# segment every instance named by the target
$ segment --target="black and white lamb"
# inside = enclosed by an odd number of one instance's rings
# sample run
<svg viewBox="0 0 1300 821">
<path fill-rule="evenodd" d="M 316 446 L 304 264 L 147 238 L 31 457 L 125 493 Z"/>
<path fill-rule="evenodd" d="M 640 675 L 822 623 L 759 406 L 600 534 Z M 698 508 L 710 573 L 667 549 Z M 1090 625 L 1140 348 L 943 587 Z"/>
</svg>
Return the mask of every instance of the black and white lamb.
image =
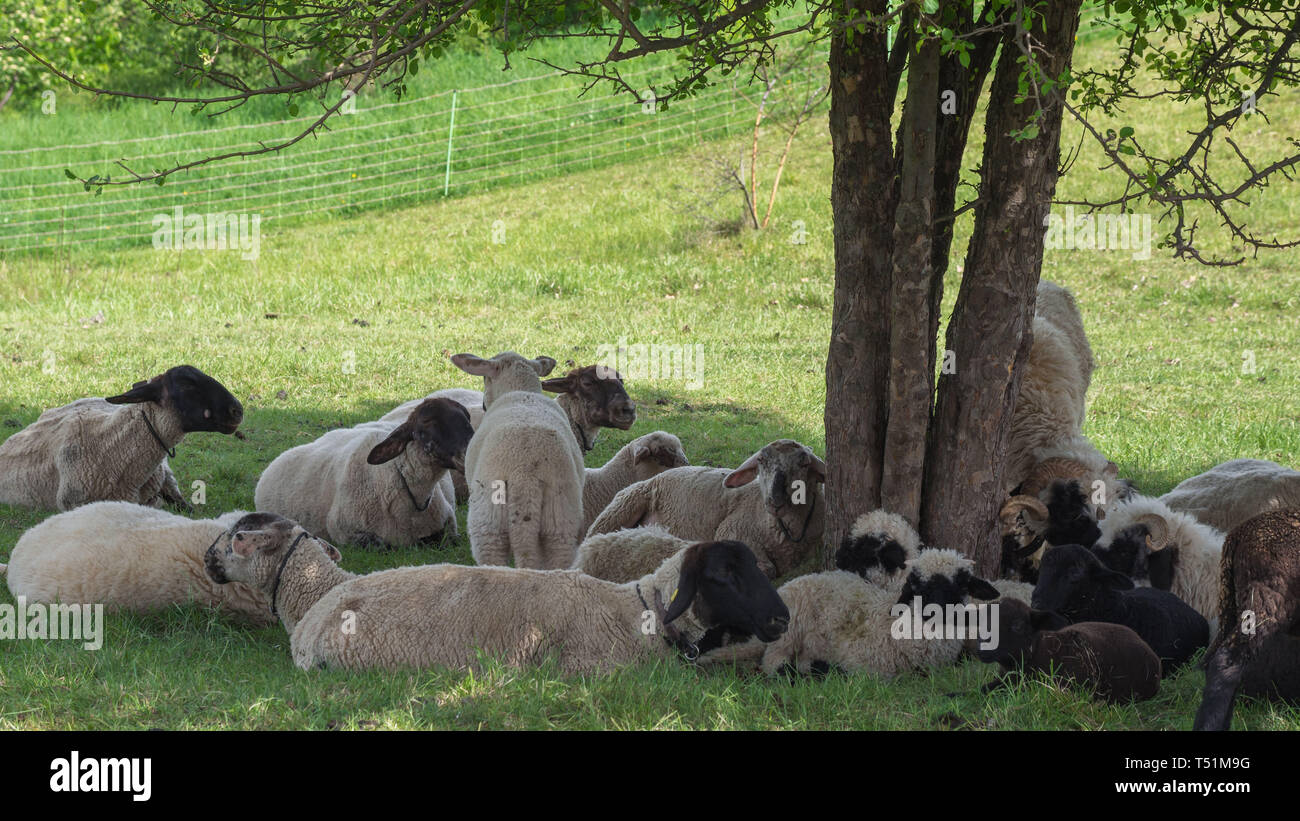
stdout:
<svg viewBox="0 0 1300 821">
<path fill-rule="evenodd" d="M 1167 591 L 1142 587 L 1135 588 L 1132 579 L 1122 573 L 1108 568 L 1088 549 L 1078 545 L 1059 545 L 1045 553 L 1031 602 L 1034 609 L 1058 612 L 1072 623 L 1097 621 L 1124 625 L 1134 630 L 1160 657 L 1165 675 L 1173 673 L 1209 642 L 1209 626 L 1205 618 L 1178 597 Z"/>
<path fill-rule="evenodd" d="M 191 365 L 177 366 L 147 381 L 137 382 L 128 392 L 107 398 L 86 398 L 46 411 L 34 422 L 0 444 L 0 504 L 66 511 L 94 501 L 123 501 L 159 507 L 165 502 L 187 507 L 166 459 L 186 434 L 194 432 L 236 433 L 244 414 L 241 404 L 221 383 Z"/>
</svg>

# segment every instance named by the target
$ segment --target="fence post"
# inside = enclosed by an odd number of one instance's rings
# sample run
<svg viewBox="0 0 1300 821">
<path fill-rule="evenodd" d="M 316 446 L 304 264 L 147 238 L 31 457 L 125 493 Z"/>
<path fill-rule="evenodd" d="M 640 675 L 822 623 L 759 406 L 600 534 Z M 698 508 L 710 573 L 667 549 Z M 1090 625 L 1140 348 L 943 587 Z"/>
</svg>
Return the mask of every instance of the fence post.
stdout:
<svg viewBox="0 0 1300 821">
<path fill-rule="evenodd" d="M 445 198 L 448 194 L 451 171 L 452 149 L 454 131 L 455 117 L 457 106 L 458 91 L 454 89 L 453 94 L 449 128 L 443 192 Z"/>
</svg>

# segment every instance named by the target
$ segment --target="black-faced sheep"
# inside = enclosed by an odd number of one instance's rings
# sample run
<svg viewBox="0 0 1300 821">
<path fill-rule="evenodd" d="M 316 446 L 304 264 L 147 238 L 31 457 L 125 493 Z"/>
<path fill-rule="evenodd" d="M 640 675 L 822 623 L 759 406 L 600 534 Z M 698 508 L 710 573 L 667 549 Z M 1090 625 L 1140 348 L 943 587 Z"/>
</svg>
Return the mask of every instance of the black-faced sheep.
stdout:
<svg viewBox="0 0 1300 821">
<path fill-rule="evenodd" d="M 543 396 L 540 378 L 550 372 L 556 362 L 546 356 L 530 360 L 512 352 L 502 352 L 488 360 L 469 354 L 457 354 L 451 359 L 460 370 L 483 377 L 485 414 L 468 447 L 464 467 L 470 490 L 467 527 L 473 556 L 478 564 L 505 566 L 513 556 L 516 567 L 550 569 L 569 568 L 582 533 L 584 468 L 582 454 L 570 430 L 570 421 L 559 404 Z"/>
<path fill-rule="evenodd" d="M 1104 565 L 1128 576 L 1139 584 L 1170 591 L 1189 604 L 1210 622 L 1212 636 L 1216 632 L 1218 615 L 1219 573 L 1224 534 L 1188 514 L 1173 511 L 1157 499 L 1139 496 L 1116 507 L 1102 524 L 1101 538 L 1092 548 Z"/>
<path fill-rule="evenodd" d="M 983 692 L 993 692 L 1026 675 L 1047 674 L 1057 681 L 1080 686 L 1097 697 L 1113 704 L 1151 699 L 1159 691 L 1162 665 L 1155 652 L 1130 628 L 1115 623 L 1085 622 L 1071 625 L 1058 613 L 1035 610 L 1020 600 L 1004 599 L 997 604 L 998 646 L 977 651 L 980 660 L 1001 665 L 1001 674 L 983 688 Z"/>
<path fill-rule="evenodd" d="M 147 381 L 138 382 L 128 392 L 105 399 L 87 398 L 45 411 L 36 421 L 0 444 L 0 503 L 65 511 L 94 501 L 116 500 L 157 506 L 164 502 L 186 505 L 165 459 L 187 433 L 204 431 L 234 434 L 243 417 L 243 407 L 224 386 L 195 367 L 177 366 Z"/>
<path fill-rule="evenodd" d="M 254 501 L 260 510 L 277 513 L 300 523 L 303 527 L 341 543 L 377 549 L 433 542 L 457 533 L 453 492 L 448 470 L 464 465 L 465 451 L 473 434 L 465 408 L 449 399 L 424 399 L 401 424 L 377 422 L 328 432 L 316 441 L 285 451 L 268 466 L 258 481 Z"/>
<path fill-rule="evenodd" d="M 825 477 L 825 464 L 808 447 L 789 439 L 770 442 L 734 470 L 693 466 L 672 469 L 620 491 L 589 528 L 587 536 L 648 524 L 661 524 L 677 537 L 693 541 L 734 539 L 746 543 L 757 554 L 760 568 L 773 579 L 792 571 L 820 545 L 824 526 L 825 506 L 820 487 Z"/>
<path fill-rule="evenodd" d="M 1222 552 L 1220 630 L 1205 659 L 1206 680 L 1201 703 L 1193 727 L 1198 730 L 1229 730 L 1237 692 L 1300 702 L 1300 509 L 1265 512 L 1237 526 L 1227 535 Z"/>
<path fill-rule="evenodd" d="M 621 586 L 572 571 L 546 571 L 446 564 L 385 570 L 358 577 L 334 567 L 317 542 L 301 529 L 276 517 L 237 523 L 231 538 L 208 549 L 206 570 L 217 583 L 240 582 L 261 592 L 277 609 L 290 634 L 293 659 L 301 669 L 331 668 L 478 667 L 480 651 L 514 666 L 528 666 L 553 656 L 563 672 L 576 673 L 608 671 L 623 665 L 680 655 L 693 661 L 710 635 L 723 630 L 774 640 L 785 628 L 789 613 L 767 579 L 758 570 L 752 552 L 736 541 L 694 544 L 669 558 L 653 573 Z"/>
<path fill-rule="evenodd" d="M 545 380 L 541 383 L 545 391 L 559 394 L 556 400 L 567 417 L 575 439 L 585 454 L 592 449 L 602 428 L 630 429 L 635 421 L 635 406 L 627 393 L 620 374 L 604 366 L 590 365 L 570 370 L 564 377 Z M 485 412 L 482 392 L 463 388 L 437 390 L 426 398 L 448 398 L 465 406 L 469 411 L 473 428 L 477 430 Z M 403 421 L 421 400 L 413 400 L 400 406 L 384 416 L 380 421 Z M 463 472 L 454 469 L 452 477 L 458 503 L 468 500 L 468 489 Z"/>
<path fill-rule="evenodd" d="M 1032 597 L 1032 608 L 1057 612 L 1072 623 L 1095 621 L 1124 625 L 1134 630 L 1160 657 L 1165 674 L 1172 674 L 1208 643 L 1209 627 L 1205 618 L 1171 592 L 1149 588 L 1136 588 L 1128 576 L 1108 568 L 1088 549 L 1078 545 L 1060 545 L 1045 553 L 1040 569 L 1040 576 Z"/>
<path fill-rule="evenodd" d="M 1221 531 L 1226 532 L 1262 512 L 1281 509 L 1300 509 L 1300 472 L 1269 461 L 1253 459 L 1238 459 L 1223 463 L 1203 473 L 1185 480 L 1159 499 L 1171 509 L 1190 514 L 1200 521 Z"/>
</svg>

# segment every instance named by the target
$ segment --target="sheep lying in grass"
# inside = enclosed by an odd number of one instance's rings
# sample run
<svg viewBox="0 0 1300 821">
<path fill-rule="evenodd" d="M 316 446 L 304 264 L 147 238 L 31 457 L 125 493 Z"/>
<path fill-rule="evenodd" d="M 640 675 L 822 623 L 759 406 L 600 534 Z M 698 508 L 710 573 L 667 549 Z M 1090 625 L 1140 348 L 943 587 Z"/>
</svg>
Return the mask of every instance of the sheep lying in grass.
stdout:
<svg viewBox="0 0 1300 821">
<path fill-rule="evenodd" d="M 766 445 L 733 471 L 719 468 L 685 467 L 672 469 L 621 490 L 590 526 L 587 536 L 648 524 L 660 524 L 680 538 L 694 541 L 735 539 L 749 545 L 758 557 L 760 568 L 772 579 L 789 573 L 821 544 L 826 509 L 819 485 L 825 478 L 825 464 L 808 447 L 787 438 Z"/>
<path fill-rule="evenodd" d="M 473 433 L 465 407 L 442 398 L 421 401 L 403 423 L 366 423 L 352 428 L 330 431 L 314 442 L 285 451 L 268 466 L 257 483 L 254 501 L 260 510 L 278 513 L 338 542 L 370 548 L 382 548 L 431 542 L 457 533 L 452 487 L 448 469 L 464 466 L 465 451 Z"/>
<path fill-rule="evenodd" d="M 177 366 L 147 381 L 136 383 L 130 391 L 106 399 L 88 398 L 46 411 L 33 423 L 0 444 L 0 503 L 65 511 L 94 501 L 115 500 L 158 506 L 164 502 L 187 506 L 165 459 L 187 433 L 205 431 L 235 434 L 244 412 L 241 405 L 224 386 L 195 367 Z"/>
<path fill-rule="evenodd" d="M 110 608 L 141 612 L 155 610 L 193 601 L 261 625 L 275 621 L 263 596 L 241 584 L 217 585 L 204 572 L 205 551 L 245 513 L 230 512 L 214 520 L 193 520 L 148 507 L 124 502 L 97 502 L 51 517 L 25 532 L 12 551 L 6 578 L 11 592 L 32 602 L 101 603 Z M 339 561 L 338 551 L 326 546 L 332 560 Z"/>
<path fill-rule="evenodd" d="M 1269 461 L 1252 459 L 1238 459 L 1223 463 L 1203 473 L 1185 480 L 1159 499 L 1171 509 L 1191 514 L 1203 523 L 1225 532 L 1261 513 L 1271 510 L 1300 508 L 1300 472 Z"/>
<path fill-rule="evenodd" d="M 1077 545 L 1061 545 L 1047 551 L 1043 558 L 1039 582 L 1035 587 L 1031 603 L 1034 609 L 1055 611 L 1071 622 L 1104 622 L 1124 625 L 1134 630 L 1160 657 L 1165 674 L 1171 674 L 1188 661 L 1196 651 L 1206 646 L 1209 636 L 1209 624 L 1199 613 L 1172 593 L 1151 588 L 1134 588 L 1132 579 L 1122 573 L 1109 569 L 1088 549 Z"/>
<path fill-rule="evenodd" d="M 907 521 L 899 515 L 879 509 L 859 516 L 843 539 L 835 557 L 836 567 L 840 570 L 851 572 L 872 583 L 883 585 L 888 584 L 910 559 L 915 559 L 922 547 L 919 536 Z"/>
<path fill-rule="evenodd" d="M 1130 628 L 1115 624 L 1088 622 L 1071 625 L 1059 614 L 1031 609 L 1029 605 L 1018 600 L 1002 599 L 998 606 L 998 645 L 976 651 L 982 661 L 999 664 L 1002 670 L 1000 675 L 981 689 L 986 693 L 998 690 L 1027 674 L 1044 673 L 1061 682 L 1081 686 L 1097 697 L 1113 704 L 1151 699 L 1158 693 L 1161 675 L 1161 663 L 1154 651 Z"/>
<path fill-rule="evenodd" d="M 506 565 L 513 556 L 516 567 L 548 569 L 569 568 L 582 532 L 584 470 L 582 455 L 570 431 L 568 418 L 560 406 L 543 395 L 539 377 L 548 374 L 556 363 L 547 357 L 529 360 L 513 352 L 501 352 L 488 361 L 467 353 L 451 357 L 456 367 L 485 379 L 484 405 L 486 412 L 469 445 L 464 462 L 470 489 L 468 525 L 472 554 L 479 565 Z"/>
<path fill-rule="evenodd" d="M 578 547 L 572 568 L 597 578 L 620 583 L 632 581 L 652 572 L 666 559 L 691 544 L 656 524 L 588 536 Z"/>
<path fill-rule="evenodd" d="M 1265 512 L 1240 524 L 1227 535 L 1222 553 L 1221 629 L 1205 658 L 1206 677 L 1202 700 L 1193 725 L 1196 730 L 1230 730 L 1234 701 L 1238 692 L 1300 703 L 1300 576 L 1300 509 Z"/>
<path fill-rule="evenodd" d="M 581 531 L 584 535 L 597 515 L 601 513 L 619 491 L 633 483 L 651 478 L 669 469 L 690 465 L 677 437 L 662 431 L 656 431 L 637 438 L 623 447 L 601 468 L 586 468 L 584 474 L 583 499 L 584 519 Z"/>
<path fill-rule="evenodd" d="M 1101 537 L 1092 549 L 1103 564 L 1132 578 L 1137 584 L 1171 592 L 1190 605 L 1210 622 L 1212 636 L 1217 630 L 1220 562 L 1225 534 L 1199 521 L 1191 515 L 1173 511 L 1157 499 L 1139 496 L 1117 507 L 1102 524 Z"/>
<path fill-rule="evenodd" d="M 628 664 L 681 655 L 694 660 L 706 638 L 724 629 L 770 641 L 783 631 L 789 614 L 769 582 L 758 570 L 752 552 L 736 541 L 692 544 L 637 581 L 619 585 L 572 571 L 545 571 L 446 564 L 385 570 L 359 577 L 336 568 L 307 532 L 279 517 L 256 514 L 235 525 L 230 538 L 209 548 L 205 567 L 216 583 L 241 582 L 260 592 L 277 610 L 291 637 L 292 658 L 300 668 L 478 667 L 480 651 L 518 667 L 536 664 L 552 655 L 565 673 L 604 672 Z"/>
<path fill-rule="evenodd" d="M 627 394 L 621 376 L 611 369 L 595 365 L 571 369 L 564 377 L 542 381 L 542 389 L 559 395 L 556 400 L 567 417 L 575 439 L 585 454 L 592 449 L 602 428 L 630 429 L 636 420 L 635 405 Z M 483 392 L 459 387 L 434 391 L 428 398 L 443 397 L 462 403 L 469 411 L 473 428 L 477 430 L 484 414 Z M 457 501 L 462 503 L 468 499 L 468 489 L 463 472 L 458 470 L 451 472 Z M 420 400 L 414 400 L 404 404 L 382 417 L 380 421 L 402 421 Z"/>
<path fill-rule="evenodd" d="M 838 570 L 807 575 L 790 580 L 777 591 L 791 613 L 787 632 L 763 648 L 760 667 L 768 675 L 792 671 L 805 674 L 836 668 L 850 673 L 865 672 L 888 678 L 909 671 L 954 664 L 963 650 L 964 637 L 928 637 L 910 635 L 917 597 L 927 618 L 932 605 L 942 609 L 965 604 L 971 599 L 995 599 L 998 593 L 987 581 L 974 576 L 972 561 L 951 550 L 925 549 L 908 562 L 902 578 L 885 587 L 870 583 L 853 573 Z M 739 658 L 758 648 L 750 641 L 742 647 L 721 650 L 714 658 Z M 963 608 L 973 623 L 975 607 Z"/>
</svg>

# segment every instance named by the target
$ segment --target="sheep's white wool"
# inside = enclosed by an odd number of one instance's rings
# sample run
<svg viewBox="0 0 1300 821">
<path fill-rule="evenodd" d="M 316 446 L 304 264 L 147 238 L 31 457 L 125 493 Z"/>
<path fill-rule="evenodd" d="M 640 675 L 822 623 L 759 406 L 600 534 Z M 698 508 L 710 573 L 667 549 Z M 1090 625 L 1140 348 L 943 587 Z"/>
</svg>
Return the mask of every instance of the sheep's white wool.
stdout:
<svg viewBox="0 0 1300 821">
<path fill-rule="evenodd" d="M 1203 473 L 1185 480 L 1159 499 L 1171 509 L 1191 514 L 1204 523 L 1225 532 L 1263 512 L 1281 509 L 1300 508 L 1300 472 L 1269 461 L 1253 459 L 1236 459 L 1221 464 Z"/>
</svg>

